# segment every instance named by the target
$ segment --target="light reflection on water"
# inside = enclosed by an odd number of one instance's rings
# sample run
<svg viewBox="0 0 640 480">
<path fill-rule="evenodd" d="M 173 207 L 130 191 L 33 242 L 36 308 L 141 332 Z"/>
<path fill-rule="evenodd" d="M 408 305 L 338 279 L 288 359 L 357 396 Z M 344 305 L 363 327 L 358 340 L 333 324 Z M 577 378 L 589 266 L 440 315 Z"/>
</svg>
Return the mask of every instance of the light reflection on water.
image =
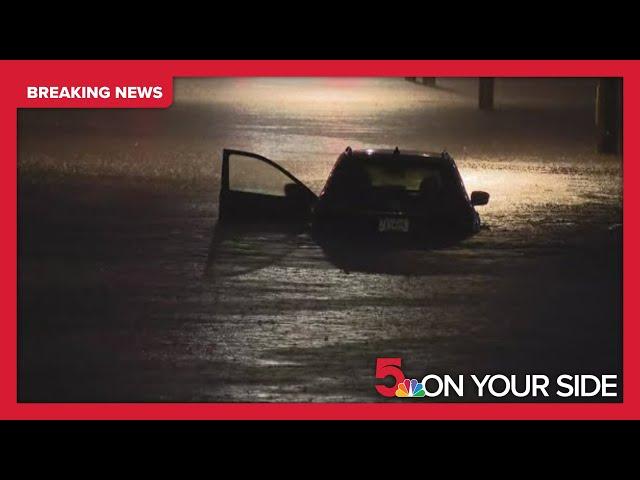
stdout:
<svg viewBox="0 0 640 480">
<path fill-rule="evenodd" d="M 259 153 L 283 165 L 318 193 L 337 157 L 348 145 L 354 148 L 395 148 L 437 152 L 447 149 L 456 160 L 469 190 L 489 190 L 492 202 L 483 210 L 488 215 L 547 204 L 575 205 L 596 199 L 620 206 L 621 159 L 595 154 L 594 79 L 498 79 L 496 85 L 496 112 L 479 112 L 476 106 L 476 79 L 438 79 L 439 88 L 429 88 L 396 78 L 222 78 L 214 79 L 176 79 L 174 105 L 166 110 L 127 111 L 21 110 L 21 147 L 19 165 L 23 174 L 46 175 L 50 173 L 136 177 L 217 184 L 222 148 L 234 148 Z"/>
<path fill-rule="evenodd" d="M 545 207 L 578 205 L 595 201 L 607 203 L 613 208 L 621 208 L 621 172 L 619 159 L 595 154 L 595 131 L 593 123 L 594 81 L 590 79 L 498 79 L 496 89 L 496 113 L 479 112 L 476 107 L 476 84 L 474 79 L 438 79 L 439 88 L 428 88 L 395 78 L 326 78 L 296 79 L 263 78 L 249 79 L 181 80 L 176 83 L 176 102 L 212 106 L 228 105 L 241 114 L 234 126 L 236 135 L 230 140 L 234 147 L 255 151 L 278 161 L 318 193 L 338 155 L 348 144 L 354 148 L 399 148 L 429 151 L 448 150 L 456 159 L 468 191 L 485 190 L 491 193 L 491 203 L 481 210 L 488 221 L 515 222 L 529 214 L 544 215 Z"/>
</svg>

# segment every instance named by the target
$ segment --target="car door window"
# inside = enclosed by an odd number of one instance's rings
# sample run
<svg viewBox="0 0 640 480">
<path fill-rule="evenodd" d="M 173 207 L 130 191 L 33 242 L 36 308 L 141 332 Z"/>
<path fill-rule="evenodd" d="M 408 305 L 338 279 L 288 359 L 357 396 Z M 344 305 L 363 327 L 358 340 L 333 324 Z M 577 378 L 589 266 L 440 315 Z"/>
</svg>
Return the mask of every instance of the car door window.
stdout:
<svg viewBox="0 0 640 480">
<path fill-rule="evenodd" d="M 284 197 L 286 185 L 293 183 L 293 180 L 281 171 L 266 163 L 247 156 L 232 153 L 229 157 L 229 187 L 232 191 Z"/>
</svg>

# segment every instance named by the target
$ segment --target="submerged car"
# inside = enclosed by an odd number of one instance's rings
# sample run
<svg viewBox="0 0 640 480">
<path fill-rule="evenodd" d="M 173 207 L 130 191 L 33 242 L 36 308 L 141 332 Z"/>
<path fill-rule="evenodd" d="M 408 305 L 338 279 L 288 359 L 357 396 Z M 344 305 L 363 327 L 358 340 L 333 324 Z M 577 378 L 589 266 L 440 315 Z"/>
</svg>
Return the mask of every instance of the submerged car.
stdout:
<svg viewBox="0 0 640 480">
<path fill-rule="evenodd" d="M 321 193 L 318 197 L 305 185 L 286 170 L 269 159 L 253 153 L 225 149 L 223 153 L 219 214 L 219 222 L 244 222 L 309 223 L 317 234 L 360 234 L 379 237 L 427 237 L 431 235 L 471 235 L 480 229 L 480 218 L 474 207 L 488 204 L 489 193 L 476 191 L 469 197 L 455 163 L 448 153 L 428 153 L 394 150 L 353 150 L 348 147 L 338 158 Z"/>
</svg>

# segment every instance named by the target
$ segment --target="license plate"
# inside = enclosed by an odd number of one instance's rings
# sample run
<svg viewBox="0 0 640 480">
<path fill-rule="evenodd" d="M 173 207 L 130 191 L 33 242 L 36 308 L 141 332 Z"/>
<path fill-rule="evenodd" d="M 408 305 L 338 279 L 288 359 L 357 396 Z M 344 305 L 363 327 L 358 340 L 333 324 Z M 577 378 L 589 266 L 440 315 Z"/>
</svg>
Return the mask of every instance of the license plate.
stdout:
<svg viewBox="0 0 640 480">
<path fill-rule="evenodd" d="M 378 226 L 378 232 L 387 232 L 391 231 L 400 232 L 409 232 L 409 218 L 390 218 L 384 217 L 379 219 Z"/>
</svg>

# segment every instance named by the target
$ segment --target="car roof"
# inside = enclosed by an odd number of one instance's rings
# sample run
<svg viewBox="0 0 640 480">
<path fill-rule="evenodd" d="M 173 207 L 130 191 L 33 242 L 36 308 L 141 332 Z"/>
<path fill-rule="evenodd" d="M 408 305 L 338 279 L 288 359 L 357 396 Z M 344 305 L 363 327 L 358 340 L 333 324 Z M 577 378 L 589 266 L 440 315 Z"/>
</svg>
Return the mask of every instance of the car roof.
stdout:
<svg viewBox="0 0 640 480">
<path fill-rule="evenodd" d="M 362 149 L 352 150 L 349 147 L 342 155 L 354 157 L 359 159 L 374 158 L 378 159 L 387 157 L 391 160 L 426 160 L 445 164 L 449 164 L 453 163 L 453 160 L 447 152 L 425 152 L 412 150 L 386 149 Z"/>
</svg>

